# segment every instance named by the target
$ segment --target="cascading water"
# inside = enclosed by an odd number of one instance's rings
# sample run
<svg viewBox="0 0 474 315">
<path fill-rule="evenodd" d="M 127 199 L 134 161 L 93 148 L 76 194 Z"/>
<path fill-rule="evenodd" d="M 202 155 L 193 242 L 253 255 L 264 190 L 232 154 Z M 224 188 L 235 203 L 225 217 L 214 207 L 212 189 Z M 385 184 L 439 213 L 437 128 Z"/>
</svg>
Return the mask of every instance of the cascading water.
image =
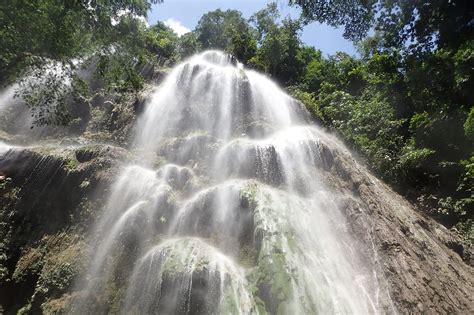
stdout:
<svg viewBox="0 0 474 315">
<path fill-rule="evenodd" d="M 14 84 L 3 89 L 0 93 L 0 120 L 1 130 L 7 130 L 13 134 L 24 134 L 28 132 L 32 124 L 33 120 L 27 107 L 25 106 L 20 98 L 15 98 L 15 91 L 19 88 L 18 84 Z"/>
<path fill-rule="evenodd" d="M 334 157 L 332 150 L 344 150 L 335 139 L 310 123 L 307 113 L 300 104 L 285 94 L 271 81 L 260 74 L 244 69 L 224 53 L 209 51 L 193 57 L 175 68 L 155 92 L 138 120 L 133 152 L 140 157 L 138 164 L 126 166 L 112 189 L 106 209 L 94 233 L 98 245 L 87 273 L 81 284 L 85 292 L 74 309 L 79 313 L 91 310 L 91 297 L 114 300 L 122 313 L 198 314 L 205 313 L 236 314 L 264 313 L 281 314 L 362 314 L 391 312 L 388 294 L 379 288 L 380 279 L 374 267 L 375 257 L 362 257 L 357 249 L 372 244 L 362 244 L 351 237 L 346 219 L 340 208 L 338 196 L 327 187 L 322 171 Z"/>
</svg>

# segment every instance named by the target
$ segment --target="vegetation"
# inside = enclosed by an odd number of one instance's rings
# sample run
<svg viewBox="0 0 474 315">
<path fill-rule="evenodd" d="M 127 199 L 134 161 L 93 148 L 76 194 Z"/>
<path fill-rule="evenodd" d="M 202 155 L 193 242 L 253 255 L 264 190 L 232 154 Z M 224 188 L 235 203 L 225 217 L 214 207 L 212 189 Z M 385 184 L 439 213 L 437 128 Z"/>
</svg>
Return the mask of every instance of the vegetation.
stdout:
<svg viewBox="0 0 474 315">
<path fill-rule="evenodd" d="M 204 15 L 199 21 L 195 31 L 198 41 L 203 49 L 219 49 L 227 51 L 243 62 L 247 62 L 247 60 L 255 54 L 257 48 L 256 43 L 248 23 L 242 16 L 241 12 L 234 10 L 221 11 L 220 9 L 210 12 Z"/>
<path fill-rule="evenodd" d="M 143 19 L 152 4 L 161 0 L 143 0 L 95 1 L 43 0 L 37 1 L 15 0 L 0 3 L 0 84 L 5 85 L 18 81 L 20 88 L 17 92 L 31 109 L 37 125 L 52 124 L 68 124 L 71 120 L 70 109 L 67 105 L 67 100 L 72 98 L 77 101 L 87 99 L 87 88 L 84 81 L 90 64 L 97 64 L 95 73 L 104 81 L 106 89 L 120 91 L 127 90 L 138 91 L 142 85 L 142 79 L 139 74 L 140 66 L 148 62 L 156 62 L 156 53 L 170 54 L 170 41 L 163 40 L 165 30 L 161 27 L 147 28 Z"/>
<path fill-rule="evenodd" d="M 311 61 L 299 83 L 294 89 L 315 116 L 322 120 L 326 126 L 338 132 L 350 145 L 364 156 L 372 169 L 402 193 L 418 203 L 422 208 L 449 227 L 456 226 L 472 242 L 474 235 L 472 216 L 474 206 L 472 162 L 474 157 L 474 144 L 472 133 L 473 92 L 474 39 L 471 24 L 474 4 L 463 1 L 375 1 L 357 2 L 354 9 L 350 3 L 330 6 L 330 1 L 291 1 L 302 8 L 305 21 L 315 20 L 345 27 L 345 36 L 357 41 L 361 58 L 340 54 L 324 59 L 318 58 Z M 366 36 L 370 26 L 375 30 L 374 36 Z"/>
<path fill-rule="evenodd" d="M 14 0 L 0 4 L 0 79 L 4 85 L 20 80 L 22 88 L 20 92 L 32 110 L 38 124 L 60 124 L 68 122 L 70 109 L 65 105 L 68 98 L 86 99 L 89 87 L 84 82 L 84 69 L 92 65 L 105 90 L 112 93 L 135 92 L 142 88 L 144 78 L 139 71 L 147 63 L 155 64 L 172 63 L 204 49 L 222 49 L 234 55 L 247 66 L 267 73 L 305 104 L 314 117 L 329 129 L 337 133 L 366 160 L 368 165 L 375 173 L 448 227 L 456 227 L 468 238 L 473 239 L 472 213 L 474 205 L 474 107 L 473 91 L 474 43 L 472 21 L 474 3 L 459 0 L 445 1 L 364 1 L 290 0 L 289 4 L 302 8 L 302 15 L 298 20 L 280 16 L 277 5 L 270 4 L 247 20 L 236 10 L 209 12 L 201 18 L 195 30 L 178 38 L 170 29 L 160 22 L 150 28 L 142 21 L 150 5 L 159 1 L 132 0 L 110 1 L 28 1 Z M 359 58 L 341 52 L 325 58 L 316 48 L 306 46 L 299 40 L 302 27 L 313 20 L 345 29 L 344 36 L 358 44 Z M 34 75 L 41 80 L 27 80 Z"/>
<path fill-rule="evenodd" d="M 338 134 L 367 161 L 367 165 L 379 176 L 434 217 L 449 227 L 455 227 L 472 241 L 474 232 L 471 217 L 474 206 L 473 149 L 473 89 L 474 41 L 472 29 L 469 25 L 474 5 L 461 1 L 440 2 L 434 1 L 391 1 L 339 2 L 319 1 L 289 1 L 303 9 L 301 19 L 281 18 L 275 2 L 255 13 L 246 23 L 237 11 L 213 11 L 203 16 L 196 29 L 196 47 L 223 49 L 238 56 L 248 66 L 269 74 L 303 102 L 316 119 Z M 303 24 L 314 21 L 345 28 L 344 36 L 357 44 L 360 57 L 339 53 L 326 58 L 316 49 L 303 45 L 299 37 Z M 253 32 L 254 40 L 239 41 L 240 48 L 232 44 L 232 34 Z M 373 35 L 367 36 L 369 29 L 374 29 Z M 247 52 L 244 57 L 238 54 L 241 50 Z"/>
</svg>

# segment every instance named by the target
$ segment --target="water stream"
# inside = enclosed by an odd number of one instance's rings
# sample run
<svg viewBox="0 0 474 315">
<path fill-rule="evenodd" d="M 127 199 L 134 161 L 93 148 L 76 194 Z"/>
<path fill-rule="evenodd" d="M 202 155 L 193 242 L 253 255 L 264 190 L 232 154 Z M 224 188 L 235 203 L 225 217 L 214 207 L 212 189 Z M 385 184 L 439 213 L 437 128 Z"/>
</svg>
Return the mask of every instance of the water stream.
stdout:
<svg viewBox="0 0 474 315">
<path fill-rule="evenodd" d="M 377 273 L 371 267 L 375 257 L 362 257 L 357 248 L 371 244 L 362 244 L 351 236 L 336 195 L 326 184 L 323 170 L 334 158 L 333 149 L 344 150 L 337 140 L 312 123 L 306 110 L 265 76 L 244 68 L 227 55 L 216 51 L 209 51 L 193 57 L 177 66 L 156 90 L 138 119 L 132 152 L 139 157 L 138 162 L 126 166 L 112 188 L 107 206 L 93 233 L 97 245 L 94 256 L 82 283 L 85 296 L 76 311 L 87 311 L 92 297 L 118 300 L 122 313 L 197 314 L 219 313 L 224 314 L 372 314 L 384 311 Z"/>
</svg>

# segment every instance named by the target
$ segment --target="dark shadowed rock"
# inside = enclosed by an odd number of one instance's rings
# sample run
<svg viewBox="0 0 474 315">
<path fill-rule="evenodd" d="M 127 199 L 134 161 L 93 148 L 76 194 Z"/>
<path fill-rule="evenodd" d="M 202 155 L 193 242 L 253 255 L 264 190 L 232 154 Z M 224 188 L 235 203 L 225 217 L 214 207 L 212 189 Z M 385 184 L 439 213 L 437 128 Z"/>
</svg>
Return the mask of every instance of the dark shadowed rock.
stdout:
<svg viewBox="0 0 474 315">
<path fill-rule="evenodd" d="M 80 230 L 80 226 L 89 224 L 95 214 L 91 213 L 89 207 L 99 208 L 102 201 L 100 195 L 106 185 L 115 178 L 118 165 L 125 155 L 125 150 L 105 144 L 85 147 L 53 148 L 14 148 L 0 155 L 0 172 L 8 181 L 2 188 L 0 199 L 0 218 L 2 243 L 0 253 L 6 259 L 0 259 L 0 268 L 2 272 L 0 279 L 0 303 L 9 313 L 23 306 L 29 301 L 33 312 L 37 312 L 43 299 L 60 295 L 69 288 L 78 271 L 72 267 L 77 256 L 63 251 L 76 246 L 85 247 L 76 242 L 83 242 L 79 236 L 72 237 L 69 233 L 54 237 L 55 244 L 45 240 L 65 230 L 75 229 Z M 40 288 L 50 288 L 57 288 L 47 293 L 34 291 Z M 47 281 L 67 281 L 62 284 Z M 64 240 L 68 245 L 60 245 Z M 43 287 L 41 281 L 47 282 Z M 63 273 L 56 276 L 55 272 Z"/>
</svg>

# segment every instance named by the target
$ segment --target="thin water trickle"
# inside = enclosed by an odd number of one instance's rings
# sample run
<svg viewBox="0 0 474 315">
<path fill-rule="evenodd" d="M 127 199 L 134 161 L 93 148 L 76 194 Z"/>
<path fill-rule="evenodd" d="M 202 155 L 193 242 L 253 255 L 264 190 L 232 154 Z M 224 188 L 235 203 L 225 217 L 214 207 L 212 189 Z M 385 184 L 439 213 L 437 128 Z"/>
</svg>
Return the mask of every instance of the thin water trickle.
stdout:
<svg viewBox="0 0 474 315">
<path fill-rule="evenodd" d="M 370 314 L 384 312 L 386 297 L 380 297 L 377 275 L 367 262 L 373 263 L 375 257 L 361 257 L 356 248 L 362 245 L 350 235 L 336 195 L 325 184 L 323 170 L 331 164 L 336 150 L 344 150 L 336 140 L 311 123 L 304 108 L 263 75 L 247 70 L 226 54 L 214 50 L 194 56 L 177 66 L 156 90 L 138 120 L 132 150 L 146 153 L 147 158 L 141 166 L 131 165 L 125 168 L 113 187 L 107 207 L 93 234 L 97 241 L 97 251 L 82 285 L 87 296 L 105 296 L 105 300 L 121 300 L 120 307 L 124 313 L 198 314 L 203 313 L 238 314 L 274 313 L 285 314 Z M 87 297 L 77 309 L 85 312 L 90 306 Z"/>
</svg>

